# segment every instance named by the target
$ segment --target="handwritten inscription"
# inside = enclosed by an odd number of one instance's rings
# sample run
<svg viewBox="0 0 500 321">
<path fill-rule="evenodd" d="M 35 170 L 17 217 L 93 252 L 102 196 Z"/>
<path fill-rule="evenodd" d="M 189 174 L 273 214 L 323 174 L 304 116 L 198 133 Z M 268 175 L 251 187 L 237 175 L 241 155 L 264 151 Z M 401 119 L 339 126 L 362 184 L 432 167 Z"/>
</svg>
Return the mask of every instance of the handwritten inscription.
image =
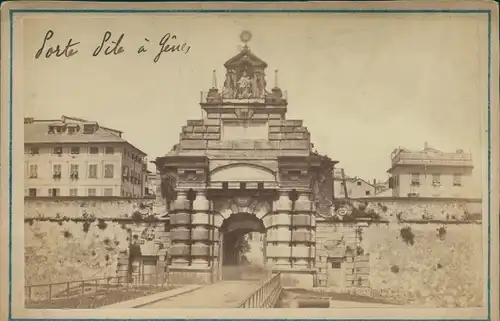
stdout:
<svg viewBox="0 0 500 321">
<path fill-rule="evenodd" d="M 70 38 L 66 41 L 59 43 L 55 40 L 55 32 L 52 30 L 48 30 L 45 35 L 38 50 L 35 52 L 35 59 L 47 59 L 63 57 L 67 58 L 71 58 L 79 53 L 78 46 L 81 43 Z M 110 31 L 106 31 L 100 39 L 98 44 L 94 48 L 91 54 L 93 57 L 104 56 L 116 56 L 126 52 L 125 47 L 126 36 L 123 32 L 117 36 Z M 158 63 L 163 54 L 176 53 L 182 53 L 186 54 L 190 52 L 192 46 L 187 43 L 179 41 L 177 35 L 168 32 L 159 40 L 157 49 L 155 49 L 156 54 L 152 62 Z M 138 55 L 142 55 L 148 52 L 151 42 L 148 38 L 144 38 L 144 43 L 138 47 L 136 51 Z"/>
<path fill-rule="evenodd" d="M 93 55 L 94 56 L 98 56 L 102 51 L 104 55 L 117 55 L 124 52 L 124 48 L 121 44 L 124 37 L 124 33 L 123 35 L 122 33 L 116 41 L 110 41 L 112 34 L 110 31 L 106 31 L 103 37 L 101 44 L 94 50 Z"/>
<path fill-rule="evenodd" d="M 65 46 L 60 45 L 52 46 L 47 43 L 54 35 L 54 31 L 48 30 L 45 36 L 42 44 L 39 50 L 36 52 L 35 57 L 37 59 L 41 57 L 42 55 L 46 58 L 50 58 L 54 56 L 57 57 L 71 57 L 77 54 L 79 52 L 76 48 L 77 45 L 81 43 L 77 42 L 73 42 L 73 38 L 70 38 Z"/>
</svg>

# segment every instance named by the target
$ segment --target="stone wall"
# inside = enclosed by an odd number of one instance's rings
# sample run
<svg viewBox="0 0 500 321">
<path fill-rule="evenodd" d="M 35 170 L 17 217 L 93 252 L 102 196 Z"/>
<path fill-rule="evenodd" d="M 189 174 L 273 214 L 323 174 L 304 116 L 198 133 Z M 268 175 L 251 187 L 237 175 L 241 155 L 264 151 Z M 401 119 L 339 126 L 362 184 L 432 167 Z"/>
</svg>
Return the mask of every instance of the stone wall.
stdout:
<svg viewBox="0 0 500 321">
<path fill-rule="evenodd" d="M 317 274 L 316 286 L 380 297 L 407 304 L 441 307 L 475 307 L 482 305 L 483 293 L 483 273 L 482 240 L 482 225 L 474 223 L 467 224 L 401 223 L 392 222 L 367 224 L 367 223 L 347 223 L 317 222 L 316 262 Z M 328 252 L 340 252 L 345 254 L 342 265 L 342 279 L 335 288 L 328 279 Z M 345 247 L 353 249 L 351 253 L 344 253 Z"/>
<path fill-rule="evenodd" d="M 398 198 L 388 197 L 386 198 L 373 198 L 355 199 L 350 201 L 354 207 L 362 209 L 364 212 L 375 214 L 382 220 L 395 221 L 422 221 L 427 222 L 431 221 L 438 222 L 436 221 L 452 222 L 472 220 L 481 220 L 482 204 L 480 199 L 456 199 L 434 198 Z"/>
<path fill-rule="evenodd" d="M 445 307 L 474 307 L 481 306 L 483 301 L 483 288 L 484 260 L 482 248 L 482 226 L 478 224 L 455 225 L 451 224 L 443 226 L 436 224 L 382 224 L 369 226 L 363 230 L 360 246 L 370 257 L 370 282 L 372 289 L 379 291 L 382 296 L 417 305 Z M 413 235 L 412 241 L 404 241 L 409 238 L 402 237 L 401 230 L 409 227 L 411 232 L 406 234 Z M 445 232 L 440 232 L 442 226 Z"/>
<path fill-rule="evenodd" d="M 169 234 L 165 229 L 165 223 L 156 219 L 152 201 L 148 200 L 101 199 L 63 198 L 55 199 L 25 199 L 25 284 L 40 284 L 119 275 L 123 276 L 127 274 L 130 245 L 137 245 L 142 255 L 155 255 L 163 260 L 169 243 Z"/>
</svg>

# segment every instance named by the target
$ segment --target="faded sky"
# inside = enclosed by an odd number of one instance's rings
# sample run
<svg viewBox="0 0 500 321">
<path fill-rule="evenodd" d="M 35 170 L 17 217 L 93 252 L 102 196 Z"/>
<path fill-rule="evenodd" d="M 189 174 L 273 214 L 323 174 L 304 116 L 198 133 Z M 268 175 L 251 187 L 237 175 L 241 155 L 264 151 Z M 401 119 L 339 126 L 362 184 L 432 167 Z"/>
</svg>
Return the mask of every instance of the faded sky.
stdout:
<svg viewBox="0 0 500 321">
<path fill-rule="evenodd" d="M 217 70 L 218 81 L 221 86 L 224 79 L 223 63 L 237 53 L 240 45 L 239 35 L 242 30 L 251 30 L 253 38 L 249 45 L 252 51 L 268 63 L 268 87 L 274 85 L 274 69 L 279 69 L 279 86 L 289 94 L 288 119 L 303 119 L 319 152 L 339 161 L 349 175 L 372 179 L 386 179 L 392 150 L 399 146 L 414 149 L 422 149 L 426 140 L 431 147 L 448 151 L 460 148 L 473 153 L 479 178 L 484 150 L 482 146 L 487 97 L 486 20 L 475 15 L 369 14 L 350 15 L 329 13 L 315 16 L 313 21 L 310 15 L 269 14 L 265 16 L 203 14 L 193 20 L 184 15 L 107 15 L 78 17 L 40 15 L 23 20 L 24 38 L 16 69 L 24 78 L 22 100 L 25 116 L 40 118 L 57 118 L 64 115 L 96 120 L 102 125 L 122 130 L 126 139 L 147 153 L 149 160 L 164 154 L 178 141 L 180 129 L 188 119 L 198 119 L 201 114 L 199 104 L 200 92 L 210 89 L 213 69 Z M 80 42 L 78 54 L 70 58 L 33 59 L 48 28 L 55 30 L 51 44 L 65 44 L 70 37 Z M 123 33 L 124 54 L 114 57 L 92 57 L 92 53 L 107 29 L 113 32 L 113 40 Z M 163 54 L 158 63 L 153 63 L 160 39 L 167 31 L 176 34 L 179 42 L 187 42 L 192 46 L 188 54 Z M 139 46 L 145 43 L 144 36 L 149 39 L 149 51 L 140 55 L 136 53 Z"/>
</svg>

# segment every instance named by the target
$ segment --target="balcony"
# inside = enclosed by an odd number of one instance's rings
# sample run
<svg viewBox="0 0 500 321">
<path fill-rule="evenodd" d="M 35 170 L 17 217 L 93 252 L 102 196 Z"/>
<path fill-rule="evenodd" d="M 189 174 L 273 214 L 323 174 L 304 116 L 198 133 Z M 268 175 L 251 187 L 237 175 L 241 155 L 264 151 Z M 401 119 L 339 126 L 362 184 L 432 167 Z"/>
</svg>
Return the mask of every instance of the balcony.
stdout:
<svg viewBox="0 0 500 321">
<path fill-rule="evenodd" d="M 218 89 L 212 89 L 206 92 L 200 92 L 200 104 L 207 105 L 220 105 L 236 103 L 240 103 L 244 102 L 252 104 L 252 103 L 271 104 L 275 105 L 280 104 L 286 105 L 288 99 L 286 90 L 283 92 L 281 97 L 273 93 L 268 94 L 265 98 L 259 98 L 237 99 L 225 98 Z"/>
</svg>

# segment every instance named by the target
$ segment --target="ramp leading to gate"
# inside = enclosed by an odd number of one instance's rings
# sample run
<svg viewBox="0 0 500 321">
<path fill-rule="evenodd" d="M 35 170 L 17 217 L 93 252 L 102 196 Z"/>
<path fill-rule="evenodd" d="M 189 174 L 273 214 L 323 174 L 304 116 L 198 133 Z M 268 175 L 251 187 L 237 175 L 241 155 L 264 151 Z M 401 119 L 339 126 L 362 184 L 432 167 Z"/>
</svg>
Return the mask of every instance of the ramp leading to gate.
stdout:
<svg viewBox="0 0 500 321">
<path fill-rule="evenodd" d="M 211 308 L 272 308 L 276 303 L 281 292 L 280 274 L 276 274 L 263 282 L 262 280 L 245 280 L 223 281 L 209 285 L 204 286 L 198 289 L 179 295 L 167 298 L 166 299 L 142 305 L 141 308 L 151 308 L 166 309 L 170 308 L 177 309 L 192 308 L 196 309 Z"/>
</svg>

